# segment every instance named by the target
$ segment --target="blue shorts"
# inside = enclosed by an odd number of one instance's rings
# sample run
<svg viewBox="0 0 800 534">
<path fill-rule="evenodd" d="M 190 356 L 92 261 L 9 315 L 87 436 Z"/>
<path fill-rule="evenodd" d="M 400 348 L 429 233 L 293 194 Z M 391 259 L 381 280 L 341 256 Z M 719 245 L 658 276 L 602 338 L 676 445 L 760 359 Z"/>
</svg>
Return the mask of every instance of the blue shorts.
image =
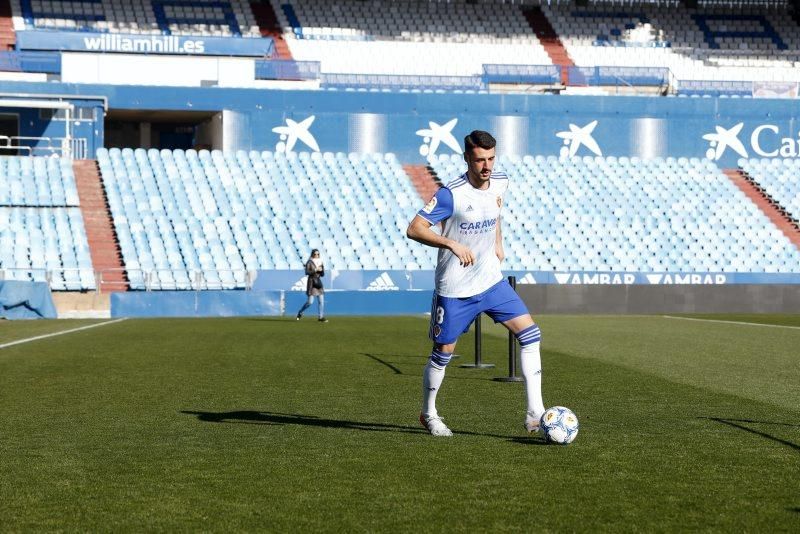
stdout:
<svg viewBox="0 0 800 534">
<path fill-rule="evenodd" d="M 467 332 L 471 324 L 480 313 L 485 313 L 491 317 L 495 323 L 509 320 L 529 313 L 522 300 L 506 280 L 502 280 L 484 292 L 474 296 L 461 298 L 439 296 L 434 292 L 429 333 L 430 339 L 439 344 L 450 344 L 455 342 L 461 334 Z"/>
</svg>

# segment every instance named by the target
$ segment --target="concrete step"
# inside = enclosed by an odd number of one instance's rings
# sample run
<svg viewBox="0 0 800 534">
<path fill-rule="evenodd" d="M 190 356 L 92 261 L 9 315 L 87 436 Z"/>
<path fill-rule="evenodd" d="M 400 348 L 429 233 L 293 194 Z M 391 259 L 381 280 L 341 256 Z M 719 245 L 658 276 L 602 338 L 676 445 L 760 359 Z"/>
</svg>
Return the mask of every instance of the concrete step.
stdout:
<svg viewBox="0 0 800 534">
<path fill-rule="evenodd" d="M 533 6 L 528 8 L 524 9 L 524 15 L 530 27 L 555 65 L 562 66 L 575 66 L 561 41 L 546 16 L 538 6 Z M 564 85 L 569 82 L 566 69 L 562 69 L 561 81 Z"/>
<path fill-rule="evenodd" d="M 84 293 L 78 292 L 53 292 L 52 297 L 59 317 L 75 317 L 80 313 L 84 313 L 86 317 L 110 317 L 110 295 L 93 292 Z M 97 315 L 88 315 L 93 311 Z"/>
<path fill-rule="evenodd" d="M 289 60 L 293 59 L 291 52 L 283 37 L 281 28 L 271 2 L 250 2 L 252 12 L 259 27 L 260 34 L 264 37 L 272 37 L 275 47 L 275 54 L 279 60 Z"/>
<path fill-rule="evenodd" d="M 423 201 L 427 203 L 439 188 L 439 184 L 435 180 L 433 176 L 425 165 L 404 165 L 403 168 Z"/>
<path fill-rule="evenodd" d="M 800 229 L 779 208 L 771 198 L 766 195 L 739 169 L 725 169 L 724 172 L 728 177 L 770 220 L 799 250 L 800 248 Z"/>
<path fill-rule="evenodd" d="M 94 270 L 102 272 L 102 284 L 99 291 L 124 291 L 128 289 L 127 277 L 124 273 L 124 265 L 112 217 L 111 217 L 103 187 L 102 180 L 97 164 L 94 160 L 78 160 L 72 163 L 77 188 L 93 266 Z"/>
</svg>

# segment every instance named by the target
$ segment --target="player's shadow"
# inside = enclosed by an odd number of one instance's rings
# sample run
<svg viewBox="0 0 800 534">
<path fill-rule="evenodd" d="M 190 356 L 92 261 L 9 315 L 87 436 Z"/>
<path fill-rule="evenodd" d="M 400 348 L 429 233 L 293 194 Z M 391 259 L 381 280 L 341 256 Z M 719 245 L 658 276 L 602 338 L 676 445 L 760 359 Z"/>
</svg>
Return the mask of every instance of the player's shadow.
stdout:
<svg viewBox="0 0 800 534">
<path fill-rule="evenodd" d="M 421 356 L 418 354 L 411 355 L 391 354 L 384 354 L 366 353 L 364 352 L 359 354 L 367 357 L 392 371 L 396 375 L 410 376 L 408 372 L 404 373 L 397 365 L 415 365 L 417 370 L 421 371 L 424 365 L 427 360 L 427 356 Z M 449 376 L 447 380 L 479 380 L 483 381 L 492 379 L 492 377 L 488 377 L 484 374 L 477 374 L 474 376 L 467 376 L 454 374 Z M 389 361 L 389 358 L 396 359 L 401 358 L 405 358 L 409 360 L 408 364 Z M 461 358 L 461 356 L 453 354 L 453 359 Z M 419 373 L 411 373 L 411 375 L 419 376 Z"/>
<path fill-rule="evenodd" d="M 536 436 L 526 437 L 513 437 L 508 440 L 521 445 L 530 446 L 551 446 L 553 445 L 545 441 L 544 437 L 537 435 Z"/>
<path fill-rule="evenodd" d="M 260 316 L 258 317 L 251 317 L 245 318 L 245 321 L 256 322 L 297 322 L 293 317 L 273 316 Z"/>
<path fill-rule="evenodd" d="M 402 375 L 403 373 L 398 367 L 384 359 L 385 355 L 381 354 L 361 353 L 363 355 L 373 360 L 390 369 L 395 374 Z M 397 357 L 396 356 L 391 357 Z"/>
<path fill-rule="evenodd" d="M 304 415 L 268 412 L 248 410 L 225 412 L 185 411 L 180 412 L 189 415 L 195 415 L 199 421 L 214 423 L 266 425 L 297 425 L 324 428 L 343 429 L 380 432 L 395 432 L 427 435 L 427 431 L 421 427 L 332 419 Z M 453 430 L 454 434 L 459 435 L 490 437 L 517 441 L 517 437 L 484 433 Z"/>
<path fill-rule="evenodd" d="M 198 420 L 205 422 L 221 423 L 275 425 L 298 425 L 329 428 L 336 428 L 371 431 L 385 431 L 415 433 L 423 433 L 424 429 L 407 426 L 378 423 L 365 423 L 353 421 L 330 419 L 303 415 L 244 410 L 242 411 L 219 412 L 183 411 L 181 413 L 197 416 Z"/>
<path fill-rule="evenodd" d="M 789 447 L 800 453 L 800 444 L 795 443 L 772 435 L 766 432 L 752 428 L 745 425 L 761 425 L 772 426 L 791 427 L 800 429 L 800 424 L 794 423 L 788 423 L 752 420 L 746 419 L 737 419 L 714 417 L 700 417 L 703 419 L 714 421 L 746 432 L 754 434 Z"/>
</svg>

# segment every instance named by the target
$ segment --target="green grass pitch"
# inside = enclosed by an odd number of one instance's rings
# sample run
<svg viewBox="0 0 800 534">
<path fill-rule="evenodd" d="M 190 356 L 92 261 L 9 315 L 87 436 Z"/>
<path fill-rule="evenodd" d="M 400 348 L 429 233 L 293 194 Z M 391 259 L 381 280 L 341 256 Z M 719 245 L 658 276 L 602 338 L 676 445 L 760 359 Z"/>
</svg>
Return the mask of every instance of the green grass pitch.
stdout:
<svg viewBox="0 0 800 534">
<path fill-rule="evenodd" d="M 459 369 L 458 365 L 472 360 L 472 335 L 463 338 L 439 396 L 439 411 L 456 434 L 450 439 L 429 437 L 417 424 L 421 372 L 429 350 L 426 318 L 334 318 L 327 324 L 278 318 L 131 320 L 0 349 L 0 531 L 198 531 L 348 532 L 717 531 L 800 531 L 800 320 L 799 316 L 711 317 L 715 322 L 652 316 L 542 316 L 545 403 L 573 408 L 582 423 L 576 442 L 564 448 L 523 435 L 523 386 L 490 380 L 507 372 L 505 331 L 484 319 L 483 360 L 497 364 L 496 370 Z M 0 344 L 89 323 L 57 322 L 0 322 Z M 716 322 L 721 319 L 772 324 L 782 327 Z"/>
</svg>

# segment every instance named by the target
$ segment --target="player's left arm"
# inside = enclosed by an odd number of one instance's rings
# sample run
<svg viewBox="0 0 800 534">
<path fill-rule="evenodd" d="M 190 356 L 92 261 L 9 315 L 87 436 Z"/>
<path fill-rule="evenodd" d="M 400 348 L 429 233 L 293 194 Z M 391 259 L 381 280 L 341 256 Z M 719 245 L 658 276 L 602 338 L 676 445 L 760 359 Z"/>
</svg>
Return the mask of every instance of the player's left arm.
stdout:
<svg viewBox="0 0 800 534">
<path fill-rule="evenodd" d="M 496 234 L 495 253 L 501 263 L 504 259 L 505 255 L 504 253 L 502 233 L 501 224 L 502 219 L 500 214 L 498 214 L 496 226 Z"/>
</svg>

